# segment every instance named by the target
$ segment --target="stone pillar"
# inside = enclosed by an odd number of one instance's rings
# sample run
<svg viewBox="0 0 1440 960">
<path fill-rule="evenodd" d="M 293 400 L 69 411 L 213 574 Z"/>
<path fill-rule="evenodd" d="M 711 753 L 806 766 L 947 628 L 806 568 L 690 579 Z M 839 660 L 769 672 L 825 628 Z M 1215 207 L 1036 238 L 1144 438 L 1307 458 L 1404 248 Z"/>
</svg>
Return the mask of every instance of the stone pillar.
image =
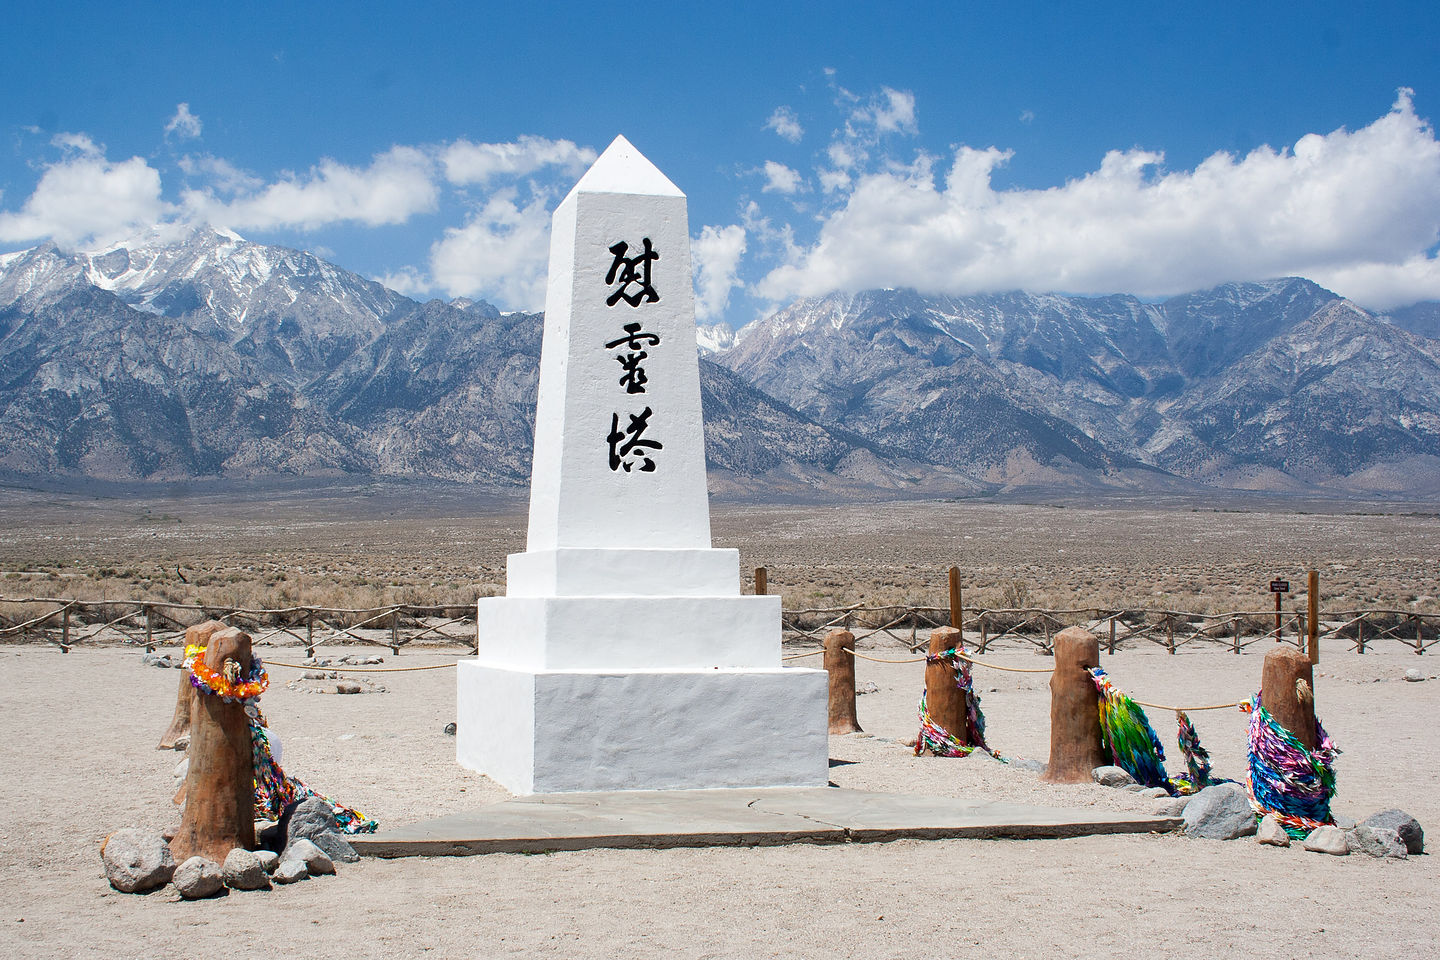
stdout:
<svg viewBox="0 0 1440 960">
<path fill-rule="evenodd" d="M 1042 780 L 1056 783 L 1090 782 L 1093 769 L 1108 762 L 1102 747 L 1098 708 L 1099 695 L 1088 669 L 1099 665 L 1099 640 L 1094 635 L 1079 627 L 1070 627 L 1054 637 L 1054 670 L 1050 681 L 1051 695 L 1051 742 L 1049 763 Z"/>
<path fill-rule="evenodd" d="M 864 732 L 858 723 L 856 701 L 855 659 L 853 654 L 854 634 L 846 630 L 832 630 L 825 636 L 823 664 L 829 678 L 829 734 L 836 735 Z"/>
<path fill-rule="evenodd" d="M 1312 664 L 1306 652 L 1287 646 L 1270 650 L 1264 658 L 1261 682 L 1261 702 L 1280 726 L 1289 731 L 1312 752 L 1317 746 Z"/>
<path fill-rule="evenodd" d="M 952 660 L 926 663 L 925 676 L 927 709 L 932 719 L 962 744 L 971 743 L 966 699 L 956 682 L 956 665 Z M 959 649 L 962 643 L 961 630 L 947 626 L 932 630 L 928 651 L 932 657 L 953 649 Z"/>
<path fill-rule="evenodd" d="M 477 656 L 457 665 L 457 761 L 520 794 L 599 790 L 822 786 L 828 782 L 827 679 L 822 670 L 781 664 L 781 597 L 740 595 L 739 553 L 711 545 L 686 196 L 622 136 L 614 141 L 559 205 L 552 218 L 550 263 L 538 384 L 527 550 L 508 559 L 506 595 L 477 601 Z"/>
</svg>

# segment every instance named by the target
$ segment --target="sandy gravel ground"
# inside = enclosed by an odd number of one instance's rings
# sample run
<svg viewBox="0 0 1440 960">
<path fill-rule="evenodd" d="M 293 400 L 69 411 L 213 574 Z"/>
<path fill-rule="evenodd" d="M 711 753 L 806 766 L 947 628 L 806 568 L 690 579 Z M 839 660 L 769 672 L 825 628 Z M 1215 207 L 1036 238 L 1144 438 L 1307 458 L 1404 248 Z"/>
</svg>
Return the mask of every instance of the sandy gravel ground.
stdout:
<svg viewBox="0 0 1440 960">
<path fill-rule="evenodd" d="M 173 823 L 176 753 L 153 748 L 172 711 L 178 672 L 142 666 L 137 650 L 81 649 L 65 656 L 49 648 L 8 646 L 0 655 L 0 957 L 870 957 L 1114 957 L 1119 956 L 1434 957 L 1440 926 L 1433 909 L 1440 859 L 1426 855 L 1398 863 L 1159 835 L 1038 841 L 916 841 L 828 846 L 562 853 L 361 862 L 292 887 L 195 903 L 179 902 L 172 889 L 141 896 L 115 893 L 104 881 L 98 844 L 114 828 Z M 443 725 L 454 718 L 452 670 L 376 675 L 388 692 L 354 696 L 302 694 L 285 686 L 298 672 L 276 666 L 263 704 L 292 774 L 390 824 L 410 823 L 504 799 L 505 791 L 456 765 Z M 1440 804 L 1433 779 L 1440 753 L 1433 730 L 1440 682 L 1404 683 L 1404 670 L 1432 664 L 1398 646 L 1362 656 L 1327 651 L 1316 684 L 1321 716 L 1342 749 L 1336 810 L 1358 819 L 1390 805 L 1405 808 L 1440 838 Z M 1147 811 L 1150 801 L 1092 785 L 1047 787 L 1031 773 L 978 755 L 961 760 L 918 759 L 898 742 L 913 736 L 921 666 L 859 663 L 859 678 L 881 688 L 858 701 L 865 734 L 831 739 L 832 778 L 839 787 Z M 1142 699 L 1187 705 L 1241 699 L 1258 684 L 1262 648 L 1238 657 L 1219 650 L 1122 652 L 1106 659 L 1116 685 Z M 978 671 L 992 742 L 1003 753 L 1045 759 L 1049 739 L 1045 676 Z M 1195 717 L 1220 775 L 1242 775 L 1245 716 L 1227 710 Z M 409 652 L 387 666 L 449 662 L 453 654 Z M 1011 665 L 1042 666 L 1043 658 L 1014 649 L 994 656 Z M 270 660 L 298 660 L 294 648 L 262 650 Z M 1174 739 L 1170 717 L 1151 716 L 1165 741 Z"/>
</svg>

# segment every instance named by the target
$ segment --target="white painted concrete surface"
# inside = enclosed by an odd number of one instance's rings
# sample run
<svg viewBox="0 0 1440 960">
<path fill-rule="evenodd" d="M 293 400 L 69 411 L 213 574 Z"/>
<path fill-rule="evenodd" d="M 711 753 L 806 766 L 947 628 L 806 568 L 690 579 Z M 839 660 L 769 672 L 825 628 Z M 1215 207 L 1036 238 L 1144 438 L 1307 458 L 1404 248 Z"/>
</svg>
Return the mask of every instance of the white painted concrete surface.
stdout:
<svg viewBox="0 0 1440 960">
<path fill-rule="evenodd" d="M 478 601 L 479 656 L 457 670 L 457 760 L 520 794 L 575 791 L 826 785 L 828 781 L 827 678 L 822 670 L 781 668 L 779 597 L 741 596 L 738 552 L 711 548 L 685 196 L 621 137 L 616 139 L 554 213 L 526 552 L 509 557 L 506 596 Z"/>
</svg>

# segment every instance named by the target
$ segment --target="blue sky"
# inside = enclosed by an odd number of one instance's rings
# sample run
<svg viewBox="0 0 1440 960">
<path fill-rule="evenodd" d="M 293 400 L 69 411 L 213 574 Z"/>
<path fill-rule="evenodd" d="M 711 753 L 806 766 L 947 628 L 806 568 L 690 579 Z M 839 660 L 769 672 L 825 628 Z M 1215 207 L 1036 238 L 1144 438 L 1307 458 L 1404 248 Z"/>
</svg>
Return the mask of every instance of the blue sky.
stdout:
<svg viewBox="0 0 1440 960">
<path fill-rule="evenodd" d="M 302 247 L 417 296 L 479 296 L 511 309 L 542 307 L 548 213 L 596 153 L 622 132 L 689 195 L 701 320 L 742 324 L 800 295 L 887 285 L 953 293 L 1017 289 L 1159 297 L 1220 282 L 1300 273 L 1376 309 L 1440 296 L 1440 148 L 1430 122 L 1440 114 L 1440 14 L 1435 3 L 1212 5 L 955 3 L 583 4 L 296 4 L 278 13 L 231 3 L 23 5 L 6 16 L 12 39 L 0 64 L 0 251 L 48 240 L 89 249 L 150 228 L 209 222 L 256 240 Z"/>
</svg>

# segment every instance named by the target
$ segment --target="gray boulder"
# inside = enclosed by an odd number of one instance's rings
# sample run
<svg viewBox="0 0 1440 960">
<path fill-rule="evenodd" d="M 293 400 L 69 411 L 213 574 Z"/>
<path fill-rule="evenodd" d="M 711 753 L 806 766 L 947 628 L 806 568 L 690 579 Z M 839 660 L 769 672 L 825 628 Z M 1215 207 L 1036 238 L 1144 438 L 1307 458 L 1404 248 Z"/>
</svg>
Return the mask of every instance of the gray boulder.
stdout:
<svg viewBox="0 0 1440 960">
<path fill-rule="evenodd" d="M 329 833 L 323 833 L 309 839 L 330 857 L 334 862 L 351 863 L 358 862 L 360 857 L 341 831 Z"/>
<path fill-rule="evenodd" d="M 168 844 L 159 832 L 142 828 L 124 828 L 109 835 L 103 843 L 100 851 L 107 877 L 112 887 L 121 892 L 143 892 L 162 887 L 170 881 L 177 867 Z"/>
<path fill-rule="evenodd" d="M 322 798 L 313 795 L 298 805 L 292 814 L 287 831 L 287 844 L 301 838 L 310 840 L 336 862 L 357 862 L 360 858 L 346 838 L 335 819 L 331 805 Z"/>
<path fill-rule="evenodd" d="M 1288 847 L 1292 844 L 1289 835 L 1274 816 L 1268 814 L 1261 818 L 1256 831 L 1256 839 L 1259 844 Z"/>
<path fill-rule="evenodd" d="M 270 889 L 271 882 L 259 858 L 254 852 L 241 848 L 233 848 L 227 855 L 222 867 L 222 875 L 225 885 L 233 889 L 242 890 L 251 890 Z"/>
<path fill-rule="evenodd" d="M 332 860 L 322 849 L 309 839 L 299 838 L 290 843 L 281 856 L 282 861 L 298 861 L 304 864 L 309 875 L 335 874 L 335 868 Z"/>
<path fill-rule="evenodd" d="M 1327 825 L 1316 828 L 1304 839 L 1303 848 L 1308 851 L 1323 853 L 1338 856 L 1344 856 L 1350 854 L 1349 845 L 1345 832 L 1338 827 Z"/>
<path fill-rule="evenodd" d="M 1426 678 L 1418 669 L 1413 668 L 1405 670 L 1404 679 L 1409 682 L 1423 682 Z"/>
<path fill-rule="evenodd" d="M 1095 767 L 1092 771 L 1092 777 L 1095 782 L 1107 787 L 1125 787 L 1136 783 L 1133 777 L 1121 767 L 1112 765 Z"/>
<path fill-rule="evenodd" d="M 1191 798 L 1187 796 L 1159 799 L 1155 805 L 1156 816 L 1169 817 L 1178 817 L 1182 816 Z"/>
<path fill-rule="evenodd" d="M 253 851 L 260 862 L 262 867 L 267 874 L 273 874 L 277 868 L 280 861 L 279 855 L 272 850 L 264 849 Z"/>
<path fill-rule="evenodd" d="M 1408 854 L 1414 855 L 1422 853 L 1424 849 L 1424 836 L 1422 826 L 1412 817 L 1400 809 L 1390 809 L 1372 815 L 1363 821 L 1363 825 L 1374 828 L 1382 828 L 1395 830 L 1406 845 Z"/>
<path fill-rule="evenodd" d="M 1169 797 L 1170 793 L 1166 788 L 1157 786 L 1155 787 L 1143 788 L 1138 791 L 1142 796 L 1153 799 Z"/>
<path fill-rule="evenodd" d="M 1220 840 L 1230 840 L 1255 834 L 1256 830 L 1256 818 L 1244 790 L 1235 784 L 1217 784 L 1203 789 L 1191 797 L 1184 810 L 1184 833 L 1189 836 Z"/>
<path fill-rule="evenodd" d="M 289 884 L 306 879 L 310 875 L 306 864 L 299 860 L 282 860 L 274 871 L 273 878 L 274 882 L 280 884 Z"/>
<path fill-rule="evenodd" d="M 189 858 L 174 870 L 173 881 L 177 891 L 182 898 L 187 900 L 200 899 L 217 895 L 225 886 L 221 866 L 212 860 L 197 855 Z"/>
<path fill-rule="evenodd" d="M 1362 824 L 1346 834 L 1348 848 L 1351 853 L 1361 853 L 1378 858 L 1404 859 L 1408 857 L 1407 846 L 1396 830 L 1382 827 L 1372 827 Z"/>
<path fill-rule="evenodd" d="M 1046 771 L 1047 763 L 1035 759 L 1020 757 L 1011 757 L 1009 760 L 1011 766 L 1030 771 L 1038 774 L 1042 774 Z"/>
</svg>

